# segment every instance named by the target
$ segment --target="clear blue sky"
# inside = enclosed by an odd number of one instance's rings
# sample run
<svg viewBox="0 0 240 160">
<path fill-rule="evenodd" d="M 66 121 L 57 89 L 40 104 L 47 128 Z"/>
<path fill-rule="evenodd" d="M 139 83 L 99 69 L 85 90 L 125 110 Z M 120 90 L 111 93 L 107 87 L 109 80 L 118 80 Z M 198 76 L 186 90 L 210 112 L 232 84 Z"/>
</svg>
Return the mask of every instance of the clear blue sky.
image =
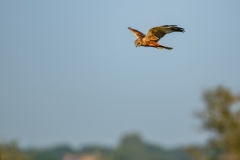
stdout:
<svg viewBox="0 0 240 160">
<path fill-rule="evenodd" d="M 157 0 L 145 1 L 113 1 L 109 0 L 97 1 L 67 1 L 55 0 L 47 1 L 7 0 L 0 2 L 0 138 L 5 140 L 18 139 L 20 144 L 24 146 L 42 146 L 60 143 L 66 143 L 77 146 L 89 143 L 96 143 L 110 145 L 115 145 L 123 134 L 132 131 L 138 131 L 146 140 L 167 146 L 173 146 L 194 143 L 203 143 L 208 136 L 197 132 L 198 122 L 193 116 L 193 112 L 203 108 L 203 104 L 201 100 L 202 91 L 222 84 L 236 92 L 240 92 L 240 30 L 239 11 L 240 1 L 236 0 L 226 1 L 210 1 L 206 0 L 198 1 L 187 0 L 183 1 L 170 0 L 166 1 Z M 161 44 L 173 47 L 172 51 L 141 47 L 136 48 L 134 44 L 135 37 L 126 27 L 131 27 L 146 33 L 150 27 L 175 24 L 186 29 L 186 33 L 173 33 L 166 36 L 161 40 Z"/>
</svg>

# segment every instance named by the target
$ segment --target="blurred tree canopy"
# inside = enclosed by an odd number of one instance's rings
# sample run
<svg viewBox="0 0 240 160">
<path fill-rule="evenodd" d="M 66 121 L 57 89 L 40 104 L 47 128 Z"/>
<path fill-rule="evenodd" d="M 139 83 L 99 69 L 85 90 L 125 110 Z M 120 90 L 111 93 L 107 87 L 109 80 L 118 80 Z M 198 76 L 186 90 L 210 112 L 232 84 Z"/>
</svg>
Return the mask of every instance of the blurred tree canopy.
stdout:
<svg viewBox="0 0 240 160">
<path fill-rule="evenodd" d="M 166 150 L 156 145 L 146 143 L 138 133 L 131 133 L 124 135 L 117 146 L 113 148 L 94 145 L 92 146 L 85 146 L 79 150 L 75 150 L 67 146 L 60 146 L 52 148 L 38 149 L 33 149 L 24 151 L 29 155 L 35 160 L 61 160 L 67 154 L 74 154 L 79 156 L 83 155 L 95 155 L 97 158 L 97 160 L 191 160 L 184 149 Z"/>
<path fill-rule="evenodd" d="M 139 134 L 135 133 L 131 133 L 123 136 L 118 146 L 113 152 L 113 156 L 112 160 L 189 160 L 190 158 L 184 150 L 185 149 L 173 150 L 167 150 L 160 147 L 156 145 L 148 143 L 142 140 L 141 136 Z"/>
<path fill-rule="evenodd" d="M 146 159 L 146 149 L 142 141 L 141 137 L 137 134 L 128 134 L 130 135 L 125 135 L 120 142 L 120 144 L 116 149 L 114 152 L 114 159 L 117 160 L 123 160 L 121 159 L 128 160 L 142 160 Z"/>
<path fill-rule="evenodd" d="M 195 159 L 202 160 L 240 160 L 240 108 L 239 104 L 240 100 L 240 95 L 235 95 L 228 89 L 220 86 L 215 89 L 205 91 L 203 95 L 203 99 L 206 105 L 205 109 L 202 111 L 197 113 L 197 117 L 202 121 L 202 128 L 207 131 L 212 133 L 213 135 L 209 141 L 205 151 L 201 151 L 195 148 L 189 148 L 189 151 L 194 155 Z"/>
<path fill-rule="evenodd" d="M 12 142 L 10 143 L 0 143 L 0 160 L 30 160 L 30 158 L 25 154 L 21 151 L 19 150 L 16 142 Z"/>
</svg>

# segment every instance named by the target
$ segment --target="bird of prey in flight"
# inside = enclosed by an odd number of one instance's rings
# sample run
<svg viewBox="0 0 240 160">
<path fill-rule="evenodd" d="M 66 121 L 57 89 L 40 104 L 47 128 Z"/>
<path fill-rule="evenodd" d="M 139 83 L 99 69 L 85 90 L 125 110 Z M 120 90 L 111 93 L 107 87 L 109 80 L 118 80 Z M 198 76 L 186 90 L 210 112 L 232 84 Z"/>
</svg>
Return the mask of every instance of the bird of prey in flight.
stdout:
<svg viewBox="0 0 240 160">
<path fill-rule="evenodd" d="M 142 46 L 147 47 L 152 47 L 160 49 L 164 48 L 169 50 L 173 49 L 173 48 L 165 46 L 158 44 L 158 41 L 166 34 L 174 32 L 184 32 L 184 29 L 179 27 L 176 26 L 178 25 L 162 25 L 164 26 L 160 26 L 149 29 L 147 35 L 144 34 L 137 30 L 133 29 L 129 27 L 127 28 L 134 33 L 137 38 L 134 42 L 136 47 Z"/>
</svg>

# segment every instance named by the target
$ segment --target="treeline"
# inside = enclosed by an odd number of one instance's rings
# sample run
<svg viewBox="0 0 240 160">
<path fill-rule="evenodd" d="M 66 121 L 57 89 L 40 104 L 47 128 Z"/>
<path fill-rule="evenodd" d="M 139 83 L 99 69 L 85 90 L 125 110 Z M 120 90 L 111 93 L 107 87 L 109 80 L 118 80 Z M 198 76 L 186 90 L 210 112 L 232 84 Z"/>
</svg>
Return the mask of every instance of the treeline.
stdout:
<svg viewBox="0 0 240 160">
<path fill-rule="evenodd" d="M 203 99 L 205 103 L 205 107 L 195 115 L 202 121 L 202 128 L 213 135 L 207 144 L 201 147 L 191 146 L 186 148 L 182 147 L 173 149 L 167 149 L 154 144 L 149 143 L 143 140 L 141 136 L 137 133 L 132 133 L 124 135 L 116 147 L 92 146 L 86 146 L 80 149 L 75 149 L 69 146 L 65 145 L 41 149 L 30 149 L 20 150 L 16 143 L 0 144 L 0 160 L 240 160 L 240 104 L 239 106 L 240 98 L 240 94 L 233 94 L 229 89 L 222 87 L 218 87 L 213 89 L 208 90 L 203 93 Z"/>
<path fill-rule="evenodd" d="M 40 160 L 62 160 L 67 155 L 75 155 L 80 157 L 82 156 L 91 155 L 95 157 L 95 160 L 192 160 L 190 156 L 186 151 L 185 148 L 167 149 L 144 141 L 141 136 L 137 133 L 130 133 L 123 136 L 116 148 L 114 147 L 94 146 L 96 145 L 86 146 L 80 149 L 75 149 L 69 146 L 65 145 L 48 148 L 39 149 L 35 149 L 31 148 L 31 149 L 20 150 L 15 143 L 11 145 L 8 144 L 2 145 L 2 148 L 5 148 L 5 152 L 9 152 L 8 155 L 19 155 L 15 157 L 9 157 L 5 159 L 1 159 L 1 150 L 0 153 L 0 160 Z M 9 150 L 9 146 L 15 149 Z M 22 157 L 21 159 L 17 158 Z"/>
</svg>

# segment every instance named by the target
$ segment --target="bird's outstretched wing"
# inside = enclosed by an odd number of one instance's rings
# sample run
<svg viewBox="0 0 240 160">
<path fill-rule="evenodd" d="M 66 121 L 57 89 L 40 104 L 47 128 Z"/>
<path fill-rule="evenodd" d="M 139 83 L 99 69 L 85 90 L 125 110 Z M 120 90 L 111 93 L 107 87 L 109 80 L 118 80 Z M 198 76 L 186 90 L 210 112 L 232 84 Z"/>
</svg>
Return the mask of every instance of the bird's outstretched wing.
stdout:
<svg viewBox="0 0 240 160">
<path fill-rule="evenodd" d="M 133 29 L 129 27 L 127 28 L 134 33 L 137 38 L 144 38 L 145 36 L 146 35 L 141 32 L 137 30 Z"/>
<path fill-rule="evenodd" d="M 163 26 L 155 27 L 150 29 L 144 39 L 146 41 L 158 41 L 166 34 L 174 32 L 184 32 L 184 29 L 179 27 L 176 26 L 178 25 L 165 25 Z"/>
</svg>

